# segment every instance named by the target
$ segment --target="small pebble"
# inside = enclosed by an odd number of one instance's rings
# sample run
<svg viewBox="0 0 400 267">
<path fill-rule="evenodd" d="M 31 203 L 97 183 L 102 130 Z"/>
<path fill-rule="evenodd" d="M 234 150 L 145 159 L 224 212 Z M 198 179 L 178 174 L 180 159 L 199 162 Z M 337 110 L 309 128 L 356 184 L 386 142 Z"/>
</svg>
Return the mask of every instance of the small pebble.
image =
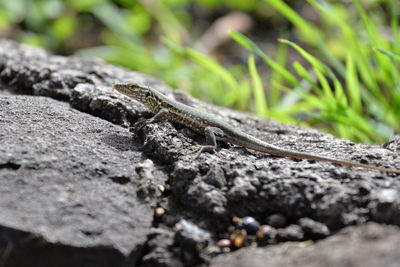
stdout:
<svg viewBox="0 0 400 267">
<path fill-rule="evenodd" d="M 163 208 L 159 207 L 155 209 L 155 215 L 158 217 L 160 217 L 165 214 L 165 210 Z"/>
<path fill-rule="evenodd" d="M 278 229 L 278 239 L 281 241 L 299 241 L 303 240 L 304 236 L 304 233 L 302 229 L 299 225 L 295 225 L 293 224 L 291 225 L 290 225 L 285 228 Z"/>
<path fill-rule="evenodd" d="M 256 234 L 256 233 L 260 226 L 259 222 L 252 217 L 248 216 L 244 217 L 242 222 L 241 225 L 247 232 L 249 234 Z"/>
<path fill-rule="evenodd" d="M 275 228 L 282 228 L 286 226 L 287 222 L 286 217 L 280 214 L 274 214 L 272 215 L 267 217 L 266 220 L 266 222 L 269 226 L 270 225 Z"/>
<path fill-rule="evenodd" d="M 161 185 L 162 184 L 157 184 L 157 189 L 158 187 L 159 191 L 163 193 L 165 190 L 165 186 Z"/>
<path fill-rule="evenodd" d="M 309 218 L 301 218 L 298 222 L 299 224 L 302 228 L 304 232 L 312 237 L 317 238 L 321 238 L 329 236 L 330 234 L 329 228 L 324 224 L 313 220 Z"/>
<path fill-rule="evenodd" d="M 231 240 L 227 239 L 222 239 L 220 240 L 219 240 L 217 244 L 221 249 L 223 248 L 230 247 L 232 245 Z"/>
<path fill-rule="evenodd" d="M 211 256 L 215 256 L 223 252 L 221 248 L 217 246 L 210 246 L 205 249 L 205 254 Z"/>
<path fill-rule="evenodd" d="M 226 248 L 222 248 L 221 252 L 222 250 L 222 253 L 229 253 L 231 251 L 230 247 L 224 247 Z"/>
<path fill-rule="evenodd" d="M 259 245 L 263 245 L 272 244 L 276 243 L 276 239 L 278 231 L 274 228 L 268 225 L 263 225 L 261 226 L 260 226 L 256 234 L 257 237 L 259 242 L 258 241 Z"/>
<path fill-rule="evenodd" d="M 236 216 L 235 215 L 232 219 L 232 222 L 236 224 L 240 224 L 243 220 L 240 218 Z"/>
<path fill-rule="evenodd" d="M 242 229 L 237 229 L 230 235 L 230 239 L 235 247 L 238 248 L 242 247 L 243 244 L 247 237 L 247 235 L 246 230 Z"/>
</svg>

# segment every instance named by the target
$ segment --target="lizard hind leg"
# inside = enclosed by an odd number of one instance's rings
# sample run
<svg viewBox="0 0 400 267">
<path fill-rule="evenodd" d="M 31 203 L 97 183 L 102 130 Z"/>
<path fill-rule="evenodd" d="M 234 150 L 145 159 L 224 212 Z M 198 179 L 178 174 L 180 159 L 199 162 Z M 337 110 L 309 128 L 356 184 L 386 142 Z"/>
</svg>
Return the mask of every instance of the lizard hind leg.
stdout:
<svg viewBox="0 0 400 267">
<path fill-rule="evenodd" d="M 210 127 L 210 126 L 205 128 L 205 133 L 206 141 L 207 145 L 201 146 L 196 155 L 195 158 L 198 158 L 202 152 L 217 152 L 215 151 L 217 148 L 217 144 L 216 135 L 221 136 L 225 135 L 222 129 L 215 127 Z"/>
</svg>

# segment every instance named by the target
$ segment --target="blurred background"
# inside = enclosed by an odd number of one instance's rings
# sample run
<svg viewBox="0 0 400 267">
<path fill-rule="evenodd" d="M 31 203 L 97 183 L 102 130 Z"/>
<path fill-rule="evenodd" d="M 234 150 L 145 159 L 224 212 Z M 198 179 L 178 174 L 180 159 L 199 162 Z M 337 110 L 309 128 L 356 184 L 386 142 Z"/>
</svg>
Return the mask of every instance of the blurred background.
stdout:
<svg viewBox="0 0 400 267">
<path fill-rule="evenodd" d="M 309 0 L 305 1 L 259 0 L 115 0 L 0 0 L 0 37 L 43 48 L 55 54 L 72 55 L 88 58 L 99 57 L 112 64 L 116 64 L 154 76 L 174 88 L 184 90 L 207 102 L 253 113 L 285 122 L 313 126 L 347 139 L 359 142 L 384 142 L 400 131 L 400 51 L 399 22 L 400 2 L 396 0 Z"/>
</svg>

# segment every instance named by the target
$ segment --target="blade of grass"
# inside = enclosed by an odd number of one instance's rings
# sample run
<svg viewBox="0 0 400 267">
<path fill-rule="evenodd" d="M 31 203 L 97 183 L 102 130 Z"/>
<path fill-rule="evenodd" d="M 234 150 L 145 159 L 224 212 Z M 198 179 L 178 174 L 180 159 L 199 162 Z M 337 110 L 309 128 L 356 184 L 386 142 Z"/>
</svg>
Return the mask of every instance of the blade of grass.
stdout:
<svg viewBox="0 0 400 267">
<path fill-rule="evenodd" d="M 381 53 L 393 59 L 394 60 L 399 61 L 400 63 L 400 55 L 396 54 L 384 49 L 378 47 L 374 47 L 373 49 L 380 52 Z"/>
<path fill-rule="evenodd" d="M 332 10 L 331 6 L 327 4 L 321 5 L 318 1 L 314 0 L 307 0 L 310 4 L 320 11 L 323 15 L 328 17 L 338 25 L 343 32 L 346 38 L 351 51 L 353 54 L 361 77 L 366 86 L 381 103 L 386 107 L 385 110 L 390 106 L 381 91 L 379 87 L 377 82 L 374 77 L 374 72 L 370 63 L 368 54 L 366 54 L 365 49 L 362 49 L 362 46 L 356 36 L 354 31 L 341 17 L 335 16 L 335 14 Z"/>
<path fill-rule="evenodd" d="M 400 77 L 400 71 L 398 71 L 399 63 L 395 62 L 397 61 L 400 62 L 400 55 L 395 54 L 390 51 L 375 47 L 374 46 L 373 50 L 378 52 L 383 55 L 388 57 L 389 59 L 393 61 L 393 67 L 391 71 L 391 77 L 389 77 L 389 78 L 391 82 L 391 88 L 389 89 L 391 94 L 392 99 L 392 103 L 391 108 L 395 108 L 396 114 L 398 114 L 397 110 L 400 109 L 400 83 L 399 85 Z"/>
<path fill-rule="evenodd" d="M 282 96 L 282 97 L 277 106 L 280 108 L 284 108 L 292 106 L 298 103 L 302 100 L 299 96 L 299 94 L 291 93 L 287 93 Z M 309 93 L 312 87 L 313 86 L 309 84 L 311 83 L 305 79 L 304 79 L 300 81 L 299 86 L 292 88 L 291 91 L 296 92 Z M 280 90 L 284 92 L 288 92 L 287 90 L 283 91 L 281 84 L 276 84 L 273 86 L 280 88 Z"/>
<path fill-rule="evenodd" d="M 310 74 L 299 62 L 295 61 L 293 64 L 293 67 L 299 76 L 306 80 L 311 86 L 318 94 L 322 95 L 322 92 L 316 83 L 313 78 Z M 315 76 L 314 77 L 315 79 Z"/>
<path fill-rule="evenodd" d="M 340 106 L 344 108 L 348 108 L 348 102 L 346 94 L 345 94 L 342 86 L 339 80 L 335 80 L 334 83 L 335 96 L 337 100 L 337 102 Z"/>
<path fill-rule="evenodd" d="M 178 43 L 181 43 L 181 39 L 187 38 L 189 34 L 184 27 L 180 22 L 174 13 L 170 8 L 170 6 L 164 3 L 166 1 L 140 1 L 146 9 L 152 16 L 156 20 L 157 20 L 160 27 L 166 35 L 168 39 L 172 40 Z"/>
<path fill-rule="evenodd" d="M 336 106 L 336 99 L 334 98 L 332 90 L 327 80 L 320 70 L 314 68 L 314 71 L 319 81 L 320 85 L 322 88 L 324 101 L 328 109 L 330 110 Z"/>
<path fill-rule="evenodd" d="M 125 19 L 123 14 L 114 3 L 110 2 L 103 1 L 95 4 L 95 7 L 91 10 L 96 17 L 101 21 L 110 29 L 114 32 L 124 36 L 128 36 L 133 39 L 137 41 L 140 39 L 138 35 L 135 30 L 129 24 L 125 23 Z"/>
<path fill-rule="evenodd" d="M 399 13 L 398 0 L 392 0 L 388 3 L 389 11 L 390 9 L 392 13 L 391 20 L 391 26 L 394 39 L 394 45 L 393 43 L 394 51 L 398 54 L 400 54 L 400 45 L 399 26 Z"/>
<path fill-rule="evenodd" d="M 320 37 L 319 32 L 318 34 L 318 29 L 310 24 L 306 21 L 296 12 L 287 5 L 287 4 L 280 0 L 263 0 L 270 5 L 281 14 L 287 18 L 290 21 L 302 32 L 302 36 L 310 42 L 315 44 Z"/>
<path fill-rule="evenodd" d="M 285 87 L 287 86 L 279 85 L 275 85 L 281 87 L 281 90 L 286 92 L 289 94 L 294 94 L 298 96 L 301 99 L 306 100 L 304 101 L 308 104 L 306 109 L 311 110 L 320 109 L 320 110 L 324 109 L 326 105 L 325 104 L 320 98 L 312 94 L 310 94 L 306 91 L 301 88 L 294 88 L 296 89 Z M 281 105 L 285 107 L 290 105 Z"/>
<path fill-rule="evenodd" d="M 237 42 L 250 51 L 262 58 L 264 62 L 268 65 L 275 71 L 285 78 L 285 80 L 289 82 L 290 84 L 294 86 L 298 85 L 298 82 L 295 76 L 293 75 L 283 67 L 277 63 L 265 54 L 256 44 L 246 37 L 240 33 L 235 31 L 230 31 L 229 33 L 232 38 Z"/>
<path fill-rule="evenodd" d="M 251 96 L 251 88 L 250 81 L 247 79 L 242 79 L 239 83 L 239 87 L 237 90 L 237 100 L 236 98 L 237 105 L 240 110 L 248 110 L 248 108 Z"/>
<path fill-rule="evenodd" d="M 282 93 L 278 88 L 274 86 L 274 83 L 282 83 L 284 79 L 281 74 L 273 69 L 272 68 L 270 79 L 269 90 L 268 99 L 269 97 L 269 102 L 271 106 L 272 107 L 278 104 L 280 98 Z M 288 49 L 288 45 L 282 43 L 278 43 L 276 61 L 278 65 L 282 66 L 282 68 L 285 68 L 287 59 Z M 281 35 L 284 37 L 288 36 L 287 32 Z"/>
<path fill-rule="evenodd" d="M 252 77 L 253 85 L 254 98 L 256 107 L 256 114 L 260 115 L 261 116 L 266 117 L 268 113 L 268 109 L 263 87 L 261 79 L 257 71 L 255 63 L 254 55 L 252 53 L 249 57 L 248 62 L 248 66 L 251 77 Z"/>
<path fill-rule="evenodd" d="M 349 95 L 350 105 L 358 114 L 362 114 L 362 105 L 360 92 L 359 87 L 359 83 L 356 69 L 352 52 L 348 52 L 347 54 L 346 65 L 346 84 L 347 90 Z"/>
<path fill-rule="evenodd" d="M 278 41 L 285 43 L 291 46 L 299 52 L 307 61 L 311 63 L 314 68 L 317 69 L 327 75 L 333 80 L 337 79 L 335 75 L 328 66 L 327 66 L 309 53 L 305 51 L 305 50 L 295 43 L 288 40 L 282 39 L 278 39 Z"/>
<path fill-rule="evenodd" d="M 202 66 L 221 78 L 230 88 L 230 89 L 234 90 L 239 87 L 238 83 L 233 75 L 227 70 L 222 66 L 212 59 L 203 54 L 202 54 L 197 51 L 193 49 L 181 46 L 168 39 L 163 38 L 163 43 L 170 49 L 175 52 L 184 56 L 187 56 L 195 61 Z"/>
<path fill-rule="evenodd" d="M 317 28 L 306 21 L 296 12 L 281 0 L 263 0 L 270 5 L 277 11 L 289 20 L 300 31 L 299 37 L 308 44 L 315 45 L 322 54 L 326 57 L 328 61 L 336 70 L 341 76 L 344 76 L 345 69 L 342 63 L 328 50 L 326 45 L 322 37 L 322 34 Z"/>
<path fill-rule="evenodd" d="M 364 27 L 366 30 L 368 38 L 372 47 L 387 47 L 387 44 L 379 34 L 376 28 L 367 15 L 365 11 L 361 5 L 358 0 L 353 0 L 353 3 L 357 9 L 362 19 Z M 386 76 L 384 79 L 386 81 L 393 81 L 392 76 L 396 74 L 397 70 L 390 58 L 386 57 L 379 53 L 374 53 L 377 59 L 379 64 L 379 68 L 375 68 L 375 72 L 380 72 Z M 392 83 L 392 87 L 396 84 Z"/>
<path fill-rule="evenodd" d="M 373 46 L 383 46 L 383 43 L 375 27 L 371 21 L 369 19 L 365 11 L 358 0 L 352 0 L 353 4 L 356 8 L 361 17 L 362 20 L 370 41 Z"/>
<path fill-rule="evenodd" d="M 348 125 L 351 127 L 355 127 L 353 128 L 358 129 L 365 133 L 370 139 L 370 140 L 374 140 L 374 142 L 378 142 L 383 140 L 377 136 L 379 136 L 379 132 L 377 132 L 375 128 L 371 125 L 371 123 L 367 121 L 363 116 L 362 118 L 362 114 L 358 114 L 357 112 L 350 108 L 346 110 L 346 115 L 344 119 L 348 119 Z"/>
</svg>

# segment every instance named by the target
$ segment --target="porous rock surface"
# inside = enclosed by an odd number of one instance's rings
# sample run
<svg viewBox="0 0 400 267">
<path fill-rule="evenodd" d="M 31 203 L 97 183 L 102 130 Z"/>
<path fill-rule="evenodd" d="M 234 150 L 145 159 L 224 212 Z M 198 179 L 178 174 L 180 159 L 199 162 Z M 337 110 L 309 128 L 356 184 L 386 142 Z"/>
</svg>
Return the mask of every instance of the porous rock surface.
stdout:
<svg viewBox="0 0 400 267">
<path fill-rule="evenodd" d="M 218 154 L 203 153 L 197 160 L 193 152 L 198 145 L 204 143 L 204 138 L 185 127 L 167 122 L 148 125 L 137 131 L 130 132 L 128 128 L 141 118 L 152 116 L 142 105 L 112 90 L 112 83 L 129 80 L 153 86 L 170 97 L 204 110 L 244 131 L 283 148 L 301 151 L 388 168 L 400 169 L 400 138 L 396 137 L 387 146 L 354 144 L 317 131 L 260 119 L 252 116 L 204 104 L 141 74 L 100 62 L 50 55 L 39 49 L 22 46 L 10 41 L 2 40 L 0 46 L 0 264 L 7 266 L 168 266 L 236 264 L 238 255 L 243 261 L 262 260 L 265 252 L 279 255 L 287 249 L 280 245 L 256 249 L 242 248 L 235 252 L 220 254 L 215 245 L 219 238 L 227 236 L 232 217 L 253 216 L 263 224 L 270 214 L 281 213 L 290 224 L 304 217 L 309 217 L 329 227 L 334 236 L 310 245 L 307 251 L 298 250 L 285 256 L 287 261 L 300 256 L 309 259 L 326 256 L 317 248 L 334 241 L 340 244 L 335 265 L 346 262 L 349 248 L 365 242 L 364 227 L 369 227 L 390 241 L 368 242 L 368 249 L 387 251 L 381 262 L 396 264 L 395 249 L 387 249 L 392 236 L 399 236 L 399 229 L 385 224 L 400 225 L 400 176 L 376 171 L 317 162 L 275 157 L 222 143 Z M 362 260 L 354 256 L 352 266 L 361 266 L 369 258 L 377 255 L 366 253 Z M 354 233 L 358 238 L 349 243 L 345 237 Z M 365 226 L 366 221 L 376 221 L 382 225 Z M 359 224 L 336 234 L 339 229 L 352 224 Z"/>
</svg>

